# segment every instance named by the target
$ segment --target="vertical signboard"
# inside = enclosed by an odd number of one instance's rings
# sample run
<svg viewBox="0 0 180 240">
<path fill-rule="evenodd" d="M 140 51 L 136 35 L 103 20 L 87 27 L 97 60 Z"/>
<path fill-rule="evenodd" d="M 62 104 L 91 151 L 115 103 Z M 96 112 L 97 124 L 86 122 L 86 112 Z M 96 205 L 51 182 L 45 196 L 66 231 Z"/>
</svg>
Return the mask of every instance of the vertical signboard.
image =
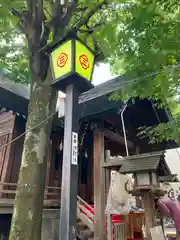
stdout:
<svg viewBox="0 0 180 240">
<path fill-rule="evenodd" d="M 72 132 L 72 163 L 73 165 L 77 165 L 78 163 L 78 133 L 74 132 Z"/>
</svg>

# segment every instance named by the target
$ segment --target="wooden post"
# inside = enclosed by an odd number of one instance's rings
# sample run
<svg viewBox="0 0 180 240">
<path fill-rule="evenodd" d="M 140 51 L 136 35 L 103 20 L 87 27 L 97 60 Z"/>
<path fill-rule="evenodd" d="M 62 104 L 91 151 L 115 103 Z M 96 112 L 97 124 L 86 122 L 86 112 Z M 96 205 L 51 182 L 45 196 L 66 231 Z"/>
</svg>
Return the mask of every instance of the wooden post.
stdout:
<svg viewBox="0 0 180 240">
<path fill-rule="evenodd" d="M 150 192 L 144 192 L 142 196 L 142 201 L 144 206 L 145 212 L 145 222 L 146 236 L 148 240 L 151 240 L 151 236 L 150 229 L 155 226 L 156 226 L 156 212 L 155 207 L 154 200 Z"/>
<path fill-rule="evenodd" d="M 50 173 L 51 161 L 51 152 L 52 142 L 50 139 L 48 143 L 47 158 L 47 163 L 46 176 L 45 188 L 45 192 L 44 197 L 46 200 L 48 197 L 48 188 L 46 188 L 47 187 L 49 186 Z"/>
<path fill-rule="evenodd" d="M 106 238 L 105 208 L 105 175 L 104 168 L 101 166 L 104 161 L 104 133 L 101 131 L 95 128 L 94 133 L 94 211 L 96 224 L 95 225 L 94 239 L 97 240 L 105 240 Z"/>
<path fill-rule="evenodd" d="M 107 202 L 107 200 L 109 189 L 111 177 L 111 169 L 109 168 L 105 168 L 105 202 Z M 107 228 L 108 240 L 112 240 L 113 235 L 112 222 L 112 216 L 113 215 L 109 214 L 107 216 Z M 106 150 L 105 153 L 105 162 L 108 162 L 110 159 L 110 150 Z"/>
<path fill-rule="evenodd" d="M 112 222 L 112 215 L 110 214 L 107 215 L 107 219 L 108 233 L 108 240 L 112 240 L 113 236 Z"/>
<path fill-rule="evenodd" d="M 138 208 L 142 208 L 142 201 L 140 197 L 141 196 L 137 196 L 135 197 L 136 201 L 136 205 Z M 140 147 L 136 146 L 136 155 L 140 154 Z"/>
<path fill-rule="evenodd" d="M 104 169 L 105 173 L 105 202 L 107 202 L 107 198 L 110 184 L 111 176 L 111 170 L 110 168 L 106 168 Z M 105 153 L 105 162 L 108 162 L 110 158 L 110 150 L 106 150 Z"/>
</svg>

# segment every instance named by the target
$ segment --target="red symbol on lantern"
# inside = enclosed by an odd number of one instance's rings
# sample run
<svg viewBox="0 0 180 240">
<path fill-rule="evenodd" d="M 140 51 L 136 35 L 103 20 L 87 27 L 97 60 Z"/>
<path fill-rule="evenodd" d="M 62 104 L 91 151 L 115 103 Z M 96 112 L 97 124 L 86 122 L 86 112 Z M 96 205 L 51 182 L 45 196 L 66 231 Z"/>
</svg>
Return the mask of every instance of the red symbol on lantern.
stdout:
<svg viewBox="0 0 180 240">
<path fill-rule="evenodd" d="M 81 65 L 83 69 L 87 70 L 89 67 L 89 61 L 87 55 L 83 54 L 81 56 L 80 54 L 79 60 Z"/>
<path fill-rule="evenodd" d="M 57 66 L 60 67 L 64 67 L 67 62 L 68 58 L 68 55 L 65 53 L 61 53 L 58 57 L 57 62 Z"/>
</svg>

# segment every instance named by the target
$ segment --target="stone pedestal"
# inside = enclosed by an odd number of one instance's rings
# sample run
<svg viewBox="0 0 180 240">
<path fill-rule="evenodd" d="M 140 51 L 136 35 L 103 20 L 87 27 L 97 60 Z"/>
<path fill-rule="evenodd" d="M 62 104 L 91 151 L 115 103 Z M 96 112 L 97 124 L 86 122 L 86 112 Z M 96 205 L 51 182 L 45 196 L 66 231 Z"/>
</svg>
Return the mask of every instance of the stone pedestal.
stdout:
<svg viewBox="0 0 180 240">
<path fill-rule="evenodd" d="M 59 240 L 59 224 L 60 216 L 60 212 L 59 208 L 58 210 L 51 209 L 53 210 L 44 210 L 43 214 L 42 223 L 42 234 L 41 239 L 44 240 Z"/>
</svg>

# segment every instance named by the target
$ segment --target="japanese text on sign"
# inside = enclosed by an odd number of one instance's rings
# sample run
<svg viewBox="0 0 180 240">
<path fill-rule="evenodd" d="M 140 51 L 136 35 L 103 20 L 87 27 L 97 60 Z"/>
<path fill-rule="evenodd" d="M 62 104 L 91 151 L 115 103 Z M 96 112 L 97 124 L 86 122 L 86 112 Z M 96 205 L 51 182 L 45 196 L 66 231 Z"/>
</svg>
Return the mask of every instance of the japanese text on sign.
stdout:
<svg viewBox="0 0 180 240">
<path fill-rule="evenodd" d="M 72 163 L 73 165 L 77 165 L 78 163 L 78 134 L 74 132 L 72 132 Z"/>
</svg>

